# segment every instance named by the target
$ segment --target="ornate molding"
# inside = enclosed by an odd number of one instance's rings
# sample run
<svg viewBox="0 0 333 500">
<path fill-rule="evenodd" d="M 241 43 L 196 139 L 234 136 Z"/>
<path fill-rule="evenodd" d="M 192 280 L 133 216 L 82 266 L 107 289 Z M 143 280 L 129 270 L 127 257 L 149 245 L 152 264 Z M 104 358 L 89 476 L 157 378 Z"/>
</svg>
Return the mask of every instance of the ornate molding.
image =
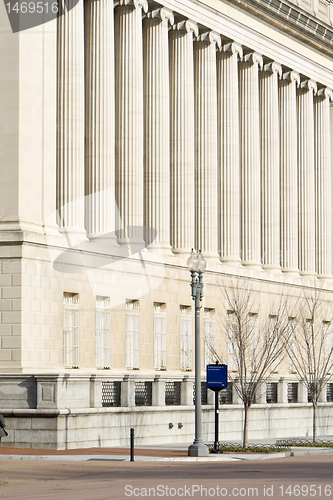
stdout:
<svg viewBox="0 0 333 500">
<path fill-rule="evenodd" d="M 313 91 L 313 94 L 316 95 L 318 89 L 317 88 L 317 84 L 314 80 L 308 79 L 300 82 L 299 88 L 304 90 L 307 91 Z"/>
<path fill-rule="evenodd" d="M 173 13 L 170 9 L 163 7 L 164 8 L 157 9 L 150 11 L 149 10 L 145 16 L 146 19 L 155 19 L 155 18 L 159 19 L 163 22 L 167 22 L 168 23 L 172 26 L 174 23 L 174 17 Z"/>
<path fill-rule="evenodd" d="M 177 23 L 170 27 L 170 30 L 179 31 L 183 31 L 188 33 L 192 32 L 195 37 L 198 37 L 199 33 L 199 29 L 197 23 L 194 22 L 190 20 L 185 20 Z"/>
<path fill-rule="evenodd" d="M 148 11 L 148 1 L 146 0 L 116 0 L 114 3 L 114 7 L 129 6 L 131 6 L 135 8 L 141 7 L 146 14 Z"/>
<path fill-rule="evenodd" d="M 237 5 L 237 8 L 242 8 L 252 13 L 256 18 L 261 17 L 279 28 L 283 31 L 307 43 L 330 56 L 332 55 L 333 41 L 333 28 L 329 21 L 326 23 L 314 15 L 307 12 L 297 5 L 287 0 L 229 0 L 233 3 Z"/>
<path fill-rule="evenodd" d="M 209 31 L 202 34 L 200 34 L 196 37 L 196 41 L 198 42 L 202 41 L 203 42 L 208 42 L 211 44 L 215 43 L 219 49 L 221 47 L 222 43 L 220 34 L 214 31 Z"/>
<path fill-rule="evenodd" d="M 243 61 L 246 62 L 250 62 L 254 64 L 257 64 L 261 70 L 263 67 L 263 56 L 260 54 L 256 52 L 250 52 L 252 53 L 245 54 L 243 57 Z"/>
<path fill-rule="evenodd" d="M 317 91 L 317 95 L 318 97 L 322 97 L 324 99 L 329 99 L 331 103 L 332 101 L 333 103 L 333 90 L 329 88 L 322 88 Z"/>
<path fill-rule="evenodd" d="M 238 54 L 239 60 L 242 60 L 243 58 L 243 49 L 241 45 L 235 42 L 231 42 L 233 43 L 224 44 L 222 48 L 223 52 L 230 52 L 233 54 Z"/>
<path fill-rule="evenodd" d="M 280 79 L 282 76 L 282 65 L 276 62 L 271 62 L 264 65 L 263 69 L 265 72 L 276 73 L 277 73 Z"/>
<path fill-rule="evenodd" d="M 289 71 L 287 72 L 282 74 L 282 80 L 288 80 L 292 82 L 296 82 L 297 86 L 301 85 L 300 84 L 300 74 L 294 71 Z"/>
</svg>

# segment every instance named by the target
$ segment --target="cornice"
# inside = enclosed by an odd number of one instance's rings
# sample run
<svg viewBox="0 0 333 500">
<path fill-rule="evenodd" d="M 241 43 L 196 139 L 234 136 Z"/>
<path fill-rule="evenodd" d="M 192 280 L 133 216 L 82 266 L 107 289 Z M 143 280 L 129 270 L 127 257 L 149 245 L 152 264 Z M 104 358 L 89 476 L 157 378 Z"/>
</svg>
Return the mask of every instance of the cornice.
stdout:
<svg viewBox="0 0 333 500">
<path fill-rule="evenodd" d="M 228 0 L 232 3 L 236 4 L 238 8 L 242 8 L 254 14 L 257 18 L 260 17 L 266 20 L 270 23 L 280 28 L 284 31 L 310 45 L 324 52 L 332 57 L 333 43 L 333 29 L 332 25 L 323 21 L 310 13 L 306 12 L 295 4 L 285 0 Z"/>
</svg>

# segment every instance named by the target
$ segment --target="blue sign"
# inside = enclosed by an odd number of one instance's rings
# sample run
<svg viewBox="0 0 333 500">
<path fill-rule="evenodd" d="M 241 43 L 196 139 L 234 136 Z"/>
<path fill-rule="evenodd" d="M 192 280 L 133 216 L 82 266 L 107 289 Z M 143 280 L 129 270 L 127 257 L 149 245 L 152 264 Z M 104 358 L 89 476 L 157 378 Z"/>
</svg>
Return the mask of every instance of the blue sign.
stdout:
<svg viewBox="0 0 333 500">
<path fill-rule="evenodd" d="M 207 370 L 206 387 L 212 390 L 218 391 L 222 389 L 227 388 L 227 365 L 223 364 L 221 365 L 215 364 L 211 364 L 206 366 Z"/>
</svg>

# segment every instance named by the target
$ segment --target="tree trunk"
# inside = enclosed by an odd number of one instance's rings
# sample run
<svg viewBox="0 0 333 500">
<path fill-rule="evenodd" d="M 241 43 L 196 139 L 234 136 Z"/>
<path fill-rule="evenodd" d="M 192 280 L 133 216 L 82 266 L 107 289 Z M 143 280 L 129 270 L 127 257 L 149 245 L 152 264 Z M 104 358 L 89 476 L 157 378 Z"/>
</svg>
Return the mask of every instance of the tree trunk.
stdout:
<svg viewBox="0 0 333 500">
<path fill-rule="evenodd" d="M 313 442 L 316 442 L 316 423 L 317 405 L 315 404 L 313 404 Z"/>
<path fill-rule="evenodd" d="M 250 408 L 246 405 L 244 405 L 244 419 L 243 438 L 243 446 L 244 448 L 247 447 L 248 443 L 248 420 L 249 414 L 248 416 L 249 410 Z"/>
</svg>

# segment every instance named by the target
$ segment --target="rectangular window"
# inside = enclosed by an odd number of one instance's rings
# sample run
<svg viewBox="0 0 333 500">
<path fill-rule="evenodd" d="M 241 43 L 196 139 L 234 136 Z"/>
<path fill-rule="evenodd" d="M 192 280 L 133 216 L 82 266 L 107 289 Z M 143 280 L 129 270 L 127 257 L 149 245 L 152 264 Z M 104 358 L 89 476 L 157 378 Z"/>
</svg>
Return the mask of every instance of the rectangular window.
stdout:
<svg viewBox="0 0 333 500">
<path fill-rule="evenodd" d="M 204 360 L 205 366 L 211 364 L 215 363 L 216 359 L 215 333 L 215 310 L 213 309 L 204 308 Z"/>
<path fill-rule="evenodd" d="M 139 301 L 135 301 L 127 300 L 126 303 L 126 367 L 129 369 L 139 369 L 139 333 L 140 329 L 139 308 Z"/>
<path fill-rule="evenodd" d="M 110 334 L 111 336 L 110 327 L 110 297 L 105 297 L 97 296 L 96 299 L 95 327 L 96 347 L 96 367 L 100 369 L 107 368 L 111 368 L 111 363 Z"/>
<path fill-rule="evenodd" d="M 166 304 L 154 303 L 154 368 L 157 370 L 166 370 Z"/>
<path fill-rule="evenodd" d="M 184 371 L 192 371 L 192 311 L 190 306 L 180 306 L 180 369 Z"/>
<path fill-rule="evenodd" d="M 70 368 L 78 368 L 79 364 L 79 294 L 69 293 L 64 293 L 63 298 L 63 362 L 65 367 Z"/>
</svg>

